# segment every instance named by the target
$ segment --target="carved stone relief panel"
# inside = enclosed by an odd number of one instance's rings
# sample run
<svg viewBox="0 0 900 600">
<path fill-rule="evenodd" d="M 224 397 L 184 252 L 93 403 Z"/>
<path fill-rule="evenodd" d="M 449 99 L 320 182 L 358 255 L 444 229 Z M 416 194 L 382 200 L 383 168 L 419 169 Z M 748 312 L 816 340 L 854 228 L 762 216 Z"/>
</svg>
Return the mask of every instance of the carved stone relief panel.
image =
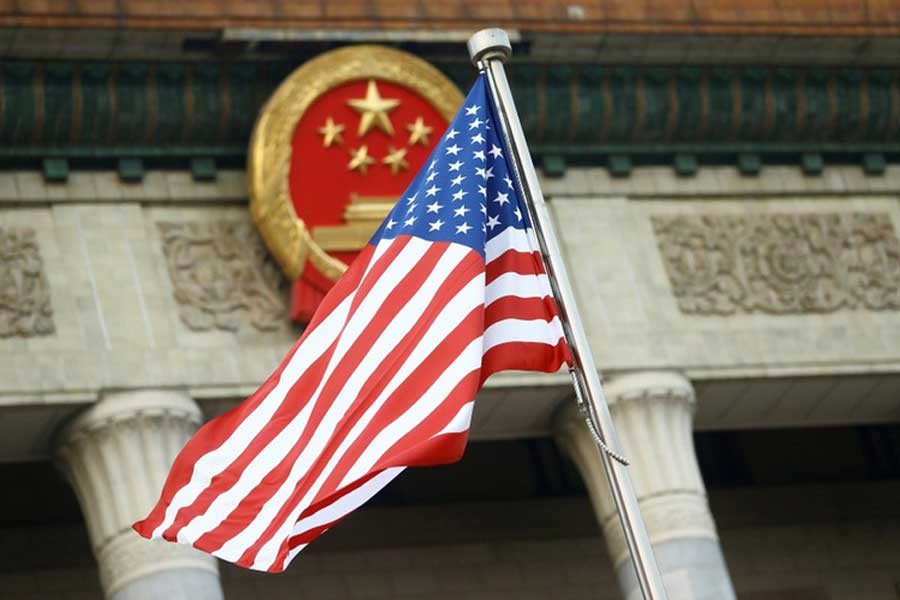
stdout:
<svg viewBox="0 0 900 600">
<path fill-rule="evenodd" d="M 276 329 L 284 323 L 287 313 L 285 301 L 281 291 L 282 278 L 279 269 L 269 257 L 260 239 L 249 223 L 225 221 L 208 222 L 158 222 L 157 226 L 163 238 L 163 247 L 181 319 L 191 330 L 204 331 L 216 329 L 235 331 L 247 325 L 263 331 Z"/>
<path fill-rule="evenodd" d="M 879 311 L 900 309 L 900 246 L 889 215 L 885 213 L 815 213 L 811 214 L 772 214 L 748 216 L 712 215 L 651 217 L 658 245 L 673 292 L 683 313 L 703 315 L 724 315 L 759 312 L 773 314 L 826 313 L 847 309 Z"/>
<path fill-rule="evenodd" d="M 25 337 L 50 334 L 55 331 L 48 283 L 43 270 L 43 265 L 34 229 L 27 227 L 0 227 L 0 337 L 20 336 Z"/>
</svg>

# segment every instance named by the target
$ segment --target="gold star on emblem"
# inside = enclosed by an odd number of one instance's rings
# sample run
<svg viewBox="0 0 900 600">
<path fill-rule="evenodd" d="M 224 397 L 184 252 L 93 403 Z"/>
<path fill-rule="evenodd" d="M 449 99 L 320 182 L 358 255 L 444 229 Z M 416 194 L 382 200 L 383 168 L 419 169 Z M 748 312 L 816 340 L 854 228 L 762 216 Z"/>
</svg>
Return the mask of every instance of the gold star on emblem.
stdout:
<svg viewBox="0 0 900 600">
<path fill-rule="evenodd" d="M 366 144 L 354 151 L 351 151 L 351 159 L 347 166 L 350 171 L 359 170 L 362 174 L 366 174 L 368 166 L 376 161 L 368 155 L 368 150 Z"/>
<path fill-rule="evenodd" d="M 388 112 L 400 105 L 400 101 L 396 99 L 386 99 L 381 97 L 374 80 L 369 80 L 365 98 L 348 100 L 348 104 L 361 115 L 358 133 L 360 137 L 366 134 L 374 125 L 389 135 L 393 135 L 394 131 Z"/>
<path fill-rule="evenodd" d="M 392 174 L 396 174 L 400 170 L 408 170 L 409 166 L 404 157 L 407 153 L 406 148 L 395 149 L 392 145 L 389 149 L 389 153 L 386 157 L 382 159 L 382 163 L 390 166 Z"/>
<path fill-rule="evenodd" d="M 342 124 L 336 124 L 330 115 L 323 126 L 318 129 L 318 132 L 323 135 L 323 147 L 329 147 L 335 142 L 340 145 L 343 143 L 342 134 L 346 126 Z"/>
<path fill-rule="evenodd" d="M 410 131 L 409 144 L 414 145 L 420 143 L 427 146 L 429 142 L 428 136 L 433 132 L 433 128 L 425 125 L 423 119 L 420 115 L 413 124 L 407 124 L 406 128 Z"/>
</svg>

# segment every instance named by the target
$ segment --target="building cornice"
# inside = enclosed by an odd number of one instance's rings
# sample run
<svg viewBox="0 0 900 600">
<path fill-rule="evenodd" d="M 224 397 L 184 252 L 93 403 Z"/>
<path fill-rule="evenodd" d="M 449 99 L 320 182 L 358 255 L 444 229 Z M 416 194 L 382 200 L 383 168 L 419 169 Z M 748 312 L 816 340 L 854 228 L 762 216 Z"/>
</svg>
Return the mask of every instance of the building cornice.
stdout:
<svg viewBox="0 0 900 600">
<path fill-rule="evenodd" d="M 876 171 L 900 151 L 900 69 L 892 67 L 643 66 L 523 62 L 512 64 L 509 74 L 523 124 L 534 153 L 553 164 L 553 159 L 582 164 L 608 164 L 613 172 L 628 171 L 633 163 L 669 163 L 685 176 L 694 173 L 698 164 L 737 163 L 745 173 L 753 173 L 761 163 L 800 164 L 813 175 L 826 163 L 864 161 Z M 130 158 L 166 164 L 198 158 L 213 159 L 221 164 L 243 164 L 252 125 L 263 102 L 296 65 L 284 62 L 187 62 L 8 61 L 0 66 L 0 164 L 38 163 L 47 158 L 88 165 Z M 467 63 L 443 61 L 435 64 L 464 90 L 476 74 Z"/>
<path fill-rule="evenodd" d="M 611 0 L 593 0 L 574 3 L 561 0 L 547 0 L 519 2 L 445 0 L 439 3 L 342 2 L 339 9 L 327 3 L 287 3 L 276 0 L 259 0 L 250 4 L 216 0 L 200 3 L 160 2 L 156 0 L 120 0 L 114 3 L 93 2 L 68 4 L 63 8 L 43 1 L 22 0 L 0 7 L 0 26 L 11 27 L 214 31 L 238 27 L 260 29 L 315 30 L 344 29 L 473 30 L 493 26 L 541 32 L 632 33 L 661 36 L 677 34 L 721 34 L 740 35 L 770 33 L 786 35 L 892 35 L 900 31 L 900 2 L 896 0 L 860 0 L 852 5 L 837 5 L 822 0 L 800 3 L 774 3 L 763 0 L 746 0 L 742 2 L 678 2 L 624 3 Z"/>
</svg>

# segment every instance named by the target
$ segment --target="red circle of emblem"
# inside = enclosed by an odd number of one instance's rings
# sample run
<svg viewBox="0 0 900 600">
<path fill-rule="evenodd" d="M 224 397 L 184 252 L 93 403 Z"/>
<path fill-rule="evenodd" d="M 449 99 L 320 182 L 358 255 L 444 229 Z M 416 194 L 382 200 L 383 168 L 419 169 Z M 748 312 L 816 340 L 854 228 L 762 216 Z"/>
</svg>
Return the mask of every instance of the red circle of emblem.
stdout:
<svg viewBox="0 0 900 600">
<path fill-rule="evenodd" d="M 426 160 L 463 98 L 456 87 L 430 65 L 400 51 L 372 46 L 342 49 L 323 55 L 300 68 L 284 82 L 266 106 L 254 131 L 249 168 L 251 208 L 264 239 L 293 282 L 292 318 L 306 322 L 344 268 L 356 257 Z M 288 137 L 266 131 L 277 123 L 288 127 Z M 298 227 L 286 227 L 285 208 Z M 291 93 L 284 87 L 306 86 Z"/>
</svg>

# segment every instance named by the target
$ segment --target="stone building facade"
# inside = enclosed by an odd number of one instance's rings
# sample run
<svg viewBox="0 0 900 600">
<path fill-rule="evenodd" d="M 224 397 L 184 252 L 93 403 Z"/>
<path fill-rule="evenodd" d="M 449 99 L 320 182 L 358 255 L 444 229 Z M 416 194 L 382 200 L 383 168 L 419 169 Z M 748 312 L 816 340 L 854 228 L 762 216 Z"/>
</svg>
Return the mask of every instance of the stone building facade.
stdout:
<svg viewBox="0 0 900 600">
<path fill-rule="evenodd" d="M 176 7 L 136 1 L 83 4 L 56 13 L 37 1 L 0 5 L 0 477 L 7 492 L 0 524 L 0 590 L 9 598 L 610 598 L 640 598 L 600 463 L 573 406 L 568 375 L 499 374 L 479 394 L 469 454 L 457 465 L 407 474 L 367 507 L 310 547 L 285 575 L 271 576 L 244 571 L 181 547 L 144 541 L 128 527 L 154 503 L 173 456 L 198 426 L 256 390 L 300 332 L 288 318 L 287 282 L 253 227 L 244 162 L 252 125 L 266 97 L 299 63 L 335 46 L 366 40 L 400 46 L 432 63 L 465 90 L 474 75 L 460 42 L 480 26 L 505 25 L 512 30 L 517 59 L 507 68 L 610 401 L 650 535 L 672 600 L 893 599 L 900 597 L 900 351 L 900 91 L 897 45 L 900 4 L 868 2 L 865 12 L 818 3 L 791 10 L 751 1 L 683 14 L 676 5 L 626 11 L 613 2 L 519 3 L 511 14 L 497 3 L 446 2 L 446 15 L 424 6 L 404 12 L 389 3 L 317 5 L 304 15 L 277 2 L 257 2 L 249 13 L 228 2 L 198 2 Z"/>
</svg>

